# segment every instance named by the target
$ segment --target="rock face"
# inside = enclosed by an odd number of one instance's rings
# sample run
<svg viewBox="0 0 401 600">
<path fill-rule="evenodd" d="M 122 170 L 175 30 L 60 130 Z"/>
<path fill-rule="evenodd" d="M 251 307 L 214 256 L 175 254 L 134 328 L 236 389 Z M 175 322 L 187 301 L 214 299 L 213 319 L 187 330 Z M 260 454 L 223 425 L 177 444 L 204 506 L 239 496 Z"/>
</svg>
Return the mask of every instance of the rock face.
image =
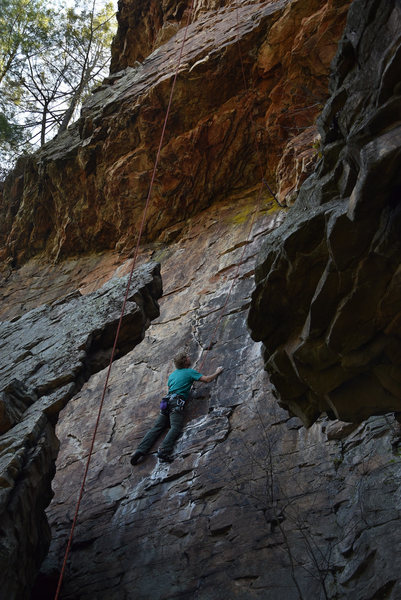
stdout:
<svg viewBox="0 0 401 600">
<path fill-rule="evenodd" d="M 117 15 L 118 25 L 118 31 L 113 41 L 111 72 L 116 72 L 129 66 L 135 66 L 138 61 L 142 61 L 151 54 L 154 50 L 176 34 L 178 30 L 189 22 L 197 20 L 202 12 L 213 10 L 232 4 L 229 0 L 183 0 L 179 2 L 174 1 L 166 2 L 162 0 L 146 0 L 140 3 L 130 0 L 126 0 L 120 3 Z M 245 0 L 243 4 L 254 4 L 254 2 Z"/>
<path fill-rule="evenodd" d="M 256 288 L 249 317 L 249 324 L 255 340 L 263 341 L 265 364 L 282 405 L 309 425 L 324 411 L 333 418 L 359 422 L 371 415 L 401 410 L 401 289 L 400 285 L 401 229 L 400 193 L 401 189 L 401 129 L 400 125 L 401 81 L 401 8 L 399 2 L 355 0 L 350 10 L 346 29 L 334 62 L 330 88 L 331 96 L 320 118 L 321 147 L 322 158 L 315 172 L 303 185 L 296 203 L 282 227 L 269 236 L 260 255 L 256 272 Z"/>
<path fill-rule="evenodd" d="M 349 1 L 277 0 L 273 2 L 233 2 L 219 10 L 199 11 L 210 4 L 199 3 L 198 17 L 189 27 L 164 145 L 162 149 L 152 203 L 146 220 L 144 239 L 170 241 L 188 218 L 237 190 L 256 185 L 264 174 L 274 189 L 275 169 L 287 142 L 312 125 L 327 96 L 327 78 L 330 64 L 343 28 Z M 94 251 L 131 249 L 135 242 L 148 190 L 173 76 L 177 68 L 184 32 L 181 28 L 177 34 L 140 63 L 132 64 L 112 75 L 85 105 L 80 119 L 66 132 L 48 144 L 34 157 L 21 162 L 3 186 L 0 219 L 0 256 L 4 265 L 19 266 L 31 257 L 41 255 L 58 260 Z M 159 6 L 160 2 L 135 3 L 136 9 L 122 7 L 136 24 L 142 6 Z M 298 138 L 298 151 L 317 153 L 309 147 L 314 135 Z M 188 3 L 162 3 L 173 12 L 183 12 Z M 278 182 L 286 195 L 291 196 L 292 183 Z M 291 180 L 288 168 L 282 173 Z M 303 179 L 295 178 L 295 186 Z"/>
<path fill-rule="evenodd" d="M 219 600 L 223 597 L 245 600 L 330 598 L 337 599 L 397 598 L 401 595 L 400 556 L 395 552 L 401 532 L 400 499 L 401 482 L 398 449 L 391 446 L 392 417 L 374 417 L 357 427 L 338 422 L 319 421 L 308 430 L 276 405 L 260 354 L 260 345 L 250 341 L 245 322 L 253 286 L 253 264 L 263 238 L 282 221 L 284 213 L 259 212 L 250 234 L 254 198 L 242 199 L 235 197 L 188 221 L 178 240 L 155 251 L 153 258 L 162 262 L 164 296 L 160 302 L 160 317 L 151 325 L 143 342 L 115 364 L 110 381 L 110 394 L 101 424 L 62 593 L 63 600 L 96 600 L 192 598 L 199 600 Z M 43 566 L 36 598 L 47 599 L 43 592 L 57 577 L 65 550 L 104 372 L 92 376 L 64 410 L 56 431 L 61 444 L 53 487 L 56 495 L 48 511 L 53 537 L 50 553 Z M 221 364 L 225 372 L 212 384 L 198 384 L 187 408 L 185 430 L 176 447 L 172 465 L 159 464 L 155 455 L 158 445 L 133 469 L 128 462 L 131 454 L 157 414 L 175 351 L 186 344 L 198 368 L 208 374 Z"/>
<path fill-rule="evenodd" d="M 111 72 L 113 73 L 130 66 L 136 66 L 137 62 L 142 61 L 151 54 L 154 50 L 176 34 L 179 29 L 192 22 L 197 21 L 204 12 L 214 12 L 225 7 L 240 4 L 234 0 L 182 0 L 178 1 L 152 0 L 146 0 L 139 3 L 132 0 L 126 0 L 119 4 L 119 9 L 117 15 L 118 31 L 113 41 Z M 266 2 L 255 2 L 255 0 L 242 0 L 240 6 L 260 4 L 266 4 Z M 311 3 L 307 5 L 310 13 Z"/>
<path fill-rule="evenodd" d="M 108 363 L 121 310 L 121 299 L 127 285 L 127 277 L 112 280 L 96 291 L 83 297 L 78 291 L 48 305 L 42 305 L 13 320 L 0 322 L 0 359 L 2 367 L 0 378 L 0 510 L 0 577 L 1 597 L 9 599 L 28 598 L 40 564 L 48 549 L 50 533 L 44 511 L 52 497 L 50 484 L 55 472 L 54 464 L 58 449 L 54 428 L 60 411 L 91 374 L 103 368 Z M 132 279 L 121 330 L 122 334 L 119 353 L 127 352 L 143 339 L 145 329 L 159 313 L 156 299 L 161 295 L 161 283 L 158 264 L 148 264 L 138 269 Z"/>
<path fill-rule="evenodd" d="M 393 416 L 374 416 L 359 425 L 320 419 L 308 429 L 276 404 L 260 352 L 262 344 L 251 341 L 246 323 L 254 282 L 255 260 L 266 236 L 274 236 L 285 216 L 260 184 L 259 147 L 269 181 L 278 165 L 277 185 L 289 203 L 318 156 L 314 119 L 326 97 L 328 66 L 343 28 L 348 3 L 337 1 L 220 2 L 195 1 L 196 21 L 191 25 L 141 252 L 144 279 L 133 301 L 129 311 L 111 376 L 61 595 L 64 600 L 157 600 L 237 598 L 241 600 L 372 600 L 401 598 L 401 558 L 396 551 L 401 534 L 400 439 L 393 435 Z M 149 46 L 172 25 L 179 32 L 137 65 L 138 48 L 130 50 L 122 35 L 116 42 L 115 66 L 119 69 L 86 105 L 78 123 L 18 169 L 4 184 L 0 224 L 2 256 L 8 261 L 1 284 L 4 343 L 4 393 L 0 396 L 1 452 L 4 507 L 0 530 L 2 571 L 1 592 L 9 600 L 28 599 L 30 583 L 51 537 L 43 512 L 50 499 L 49 485 L 58 444 L 53 428 L 61 407 L 56 429 L 60 445 L 51 503 L 46 511 L 53 541 L 30 600 L 53 598 L 75 508 L 105 377 L 104 373 L 115 323 L 114 310 L 123 291 L 116 280 L 128 271 L 127 258 L 136 235 L 189 2 L 152 1 L 119 6 L 130 41 L 142 7 L 150 7 L 138 39 L 151 30 Z M 177 443 L 173 464 L 158 464 L 154 451 L 132 470 L 128 458 L 157 414 L 174 352 L 186 344 L 199 370 L 209 373 L 222 364 L 225 372 L 211 385 L 198 384 L 187 407 L 185 431 Z M 353 8 L 348 26 L 359 33 L 353 21 L 359 10 L 372 37 L 366 43 L 361 33 L 358 48 L 389 39 L 375 33 L 395 5 L 375 2 Z M 301 238 L 285 247 L 289 254 L 313 254 L 314 247 Z M 161 290 L 156 262 L 161 264 L 164 291 L 158 319 L 154 301 Z M 337 75 L 347 82 L 354 62 L 348 61 Z M 330 149 L 324 136 L 325 168 L 329 169 Z M 243 87 L 239 39 L 248 88 Z M 310 217 L 324 208 L 318 205 L 303 212 Z M 357 106 L 372 97 L 363 88 Z M 140 345 L 134 347 L 152 317 L 152 323 Z M 286 228 L 298 210 L 295 206 L 286 218 Z M 303 279 L 291 300 L 301 298 Z M 307 275 L 313 280 L 315 262 Z"/>
</svg>

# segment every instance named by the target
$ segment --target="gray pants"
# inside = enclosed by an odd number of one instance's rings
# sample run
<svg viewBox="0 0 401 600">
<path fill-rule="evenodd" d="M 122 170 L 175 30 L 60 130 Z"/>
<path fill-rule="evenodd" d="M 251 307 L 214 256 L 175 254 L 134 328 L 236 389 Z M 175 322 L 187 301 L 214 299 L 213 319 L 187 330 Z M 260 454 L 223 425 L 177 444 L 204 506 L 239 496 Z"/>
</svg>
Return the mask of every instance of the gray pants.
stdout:
<svg viewBox="0 0 401 600">
<path fill-rule="evenodd" d="M 151 429 L 149 430 L 140 443 L 137 449 L 139 451 L 143 454 L 145 454 L 149 451 L 156 440 L 167 427 L 171 426 L 162 444 L 159 449 L 163 454 L 171 454 L 175 442 L 182 430 L 184 417 L 182 411 L 172 411 L 168 415 L 160 413 Z"/>
</svg>

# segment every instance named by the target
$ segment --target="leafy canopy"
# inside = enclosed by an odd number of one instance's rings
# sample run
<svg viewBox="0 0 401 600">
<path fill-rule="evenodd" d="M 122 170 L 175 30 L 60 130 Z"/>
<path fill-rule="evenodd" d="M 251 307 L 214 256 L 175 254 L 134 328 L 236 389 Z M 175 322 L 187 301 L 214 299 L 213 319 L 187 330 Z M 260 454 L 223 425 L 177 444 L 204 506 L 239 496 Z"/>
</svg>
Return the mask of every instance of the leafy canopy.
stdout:
<svg viewBox="0 0 401 600">
<path fill-rule="evenodd" d="M 65 130 L 78 112 L 83 101 L 95 86 L 99 84 L 108 73 L 111 42 L 115 32 L 114 6 L 111 2 L 101 5 L 96 1 L 81 0 L 73 6 L 58 6 L 45 0 L 0 0 L 0 169 L 7 170 L 19 154 L 32 151 L 47 141 L 57 133 Z"/>
</svg>

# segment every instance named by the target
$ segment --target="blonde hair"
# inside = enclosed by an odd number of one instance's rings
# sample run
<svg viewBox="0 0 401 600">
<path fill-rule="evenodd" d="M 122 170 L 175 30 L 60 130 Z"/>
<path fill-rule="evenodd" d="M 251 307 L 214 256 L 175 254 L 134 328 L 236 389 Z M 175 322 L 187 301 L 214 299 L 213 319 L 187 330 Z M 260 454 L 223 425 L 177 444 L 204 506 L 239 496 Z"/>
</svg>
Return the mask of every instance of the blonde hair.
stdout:
<svg viewBox="0 0 401 600">
<path fill-rule="evenodd" d="M 186 351 L 182 350 L 175 355 L 174 359 L 174 363 L 177 369 L 182 369 L 186 367 L 186 363 L 188 358 L 188 354 Z"/>
</svg>

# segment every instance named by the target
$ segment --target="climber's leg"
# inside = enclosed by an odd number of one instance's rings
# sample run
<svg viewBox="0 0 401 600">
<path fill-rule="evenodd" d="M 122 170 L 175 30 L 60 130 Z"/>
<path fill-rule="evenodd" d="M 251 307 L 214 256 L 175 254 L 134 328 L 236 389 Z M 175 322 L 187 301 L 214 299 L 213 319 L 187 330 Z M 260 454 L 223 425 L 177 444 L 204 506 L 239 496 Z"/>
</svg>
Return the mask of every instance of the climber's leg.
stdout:
<svg viewBox="0 0 401 600">
<path fill-rule="evenodd" d="M 158 455 L 163 456 L 168 456 L 172 452 L 174 444 L 176 440 L 180 434 L 182 430 L 183 426 L 184 417 L 182 412 L 174 411 L 170 413 L 170 428 L 165 438 L 158 451 Z"/>
<path fill-rule="evenodd" d="M 165 429 L 168 425 L 169 421 L 169 417 L 165 415 L 160 413 L 151 429 L 148 431 L 138 446 L 137 451 L 142 453 L 143 455 L 147 453 L 151 448 L 153 444 L 160 435 Z"/>
</svg>

